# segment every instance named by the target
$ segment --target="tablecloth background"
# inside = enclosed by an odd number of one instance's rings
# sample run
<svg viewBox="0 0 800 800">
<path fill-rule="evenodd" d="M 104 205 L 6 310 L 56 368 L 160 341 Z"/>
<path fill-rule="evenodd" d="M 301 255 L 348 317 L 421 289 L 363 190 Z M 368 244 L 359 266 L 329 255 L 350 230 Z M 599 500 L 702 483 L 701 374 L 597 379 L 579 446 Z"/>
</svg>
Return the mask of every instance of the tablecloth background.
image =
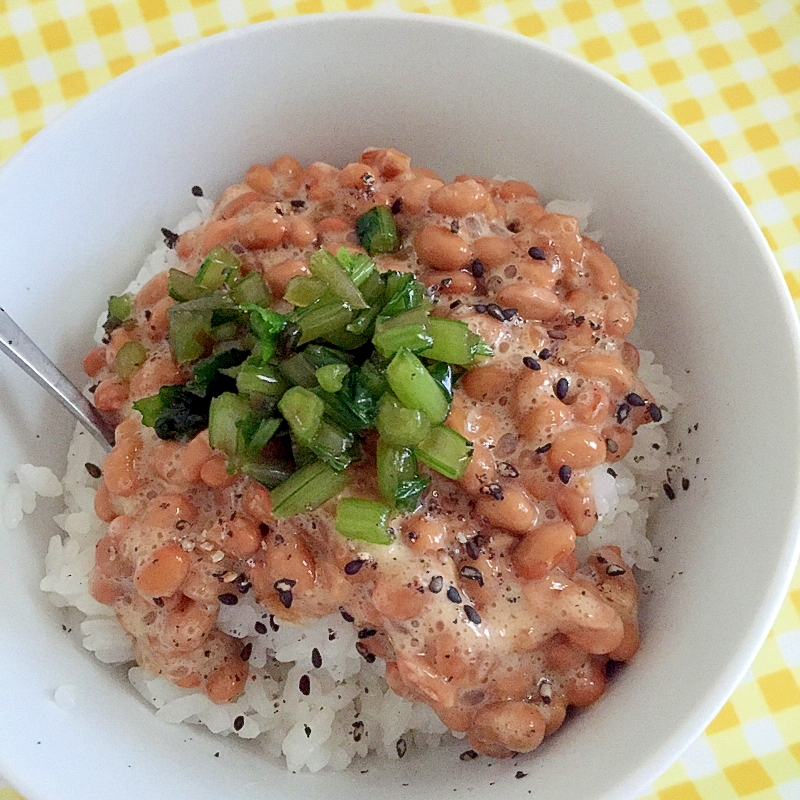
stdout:
<svg viewBox="0 0 800 800">
<path fill-rule="evenodd" d="M 248 23 L 307 13 L 371 9 L 456 16 L 539 39 L 591 62 L 625 82 L 677 121 L 715 161 L 751 210 L 775 254 L 800 311 L 800 4 L 783 0 L 566 0 L 447 0 L 443 2 L 347 0 L 0 0 L 0 164 L 78 99 L 131 68 L 185 43 Z M 721 712 L 683 756 L 637 800 L 800 800 L 800 569 L 774 626 L 752 667 Z M 20 800 L 12 788 L 0 786 L 0 800 Z"/>
</svg>

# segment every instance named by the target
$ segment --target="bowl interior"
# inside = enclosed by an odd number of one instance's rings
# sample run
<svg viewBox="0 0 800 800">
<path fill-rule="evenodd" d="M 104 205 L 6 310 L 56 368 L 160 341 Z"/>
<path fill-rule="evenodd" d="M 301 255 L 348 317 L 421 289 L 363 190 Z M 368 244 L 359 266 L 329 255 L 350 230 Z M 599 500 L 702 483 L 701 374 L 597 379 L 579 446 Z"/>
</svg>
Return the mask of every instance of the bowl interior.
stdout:
<svg viewBox="0 0 800 800">
<path fill-rule="evenodd" d="M 394 766 L 355 765 L 343 775 L 290 775 L 260 755 L 256 746 L 158 722 L 119 671 L 101 666 L 61 629 L 62 618 L 37 590 L 52 524 L 47 521 L 48 502 L 16 531 L 0 537 L 8 578 L 0 584 L 0 684 L 2 771 L 34 800 L 74 796 L 140 798 L 160 786 L 159 796 L 197 800 L 253 790 L 258 797 L 353 797 L 358 791 L 377 791 L 387 797 L 422 798 L 472 789 L 482 797 L 527 797 L 531 788 L 541 800 L 627 798 L 656 776 L 708 722 L 757 650 L 787 584 L 797 543 L 798 401 L 796 320 L 776 266 L 741 202 L 698 148 L 672 124 L 619 84 L 572 59 L 524 39 L 442 19 L 346 14 L 255 26 L 184 48 L 114 81 L 49 127 L 0 171 L 0 234 L 4 307 L 76 382 L 81 380 L 80 362 L 106 298 L 128 282 L 164 227 L 192 210 L 191 186 L 198 183 L 212 197 L 251 165 L 288 151 L 305 163 L 321 159 L 341 166 L 370 145 L 391 145 L 451 178 L 461 172 L 512 175 L 532 182 L 545 198 L 591 200 L 597 210 L 592 221 L 628 281 L 640 289 L 639 340 L 654 350 L 685 400 L 673 423 L 673 442 L 685 456 L 691 489 L 660 505 L 652 523 L 653 538 L 663 550 L 643 601 L 644 644 L 633 665 L 618 676 L 603 701 L 574 720 L 532 757 L 496 764 L 458 762 L 460 748 L 411 755 Z M 1 474 L 26 461 L 62 468 L 72 423 L 15 366 L 0 362 Z M 76 706 L 66 711 L 52 701 L 60 685 L 76 686 Z"/>
</svg>

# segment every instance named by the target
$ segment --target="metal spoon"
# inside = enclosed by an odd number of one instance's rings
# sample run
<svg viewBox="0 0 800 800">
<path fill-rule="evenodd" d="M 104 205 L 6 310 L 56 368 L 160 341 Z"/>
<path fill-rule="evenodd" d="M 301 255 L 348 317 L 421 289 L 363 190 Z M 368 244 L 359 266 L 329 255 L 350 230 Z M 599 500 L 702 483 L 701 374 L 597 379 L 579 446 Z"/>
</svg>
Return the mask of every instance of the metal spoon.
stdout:
<svg viewBox="0 0 800 800">
<path fill-rule="evenodd" d="M 31 377 L 45 389 L 81 423 L 108 452 L 114 445 L 114 425 L 107 421 L 19 327 L 4 310 L 0 307 L 0 349 L 14 361 Z"/>
</svg>

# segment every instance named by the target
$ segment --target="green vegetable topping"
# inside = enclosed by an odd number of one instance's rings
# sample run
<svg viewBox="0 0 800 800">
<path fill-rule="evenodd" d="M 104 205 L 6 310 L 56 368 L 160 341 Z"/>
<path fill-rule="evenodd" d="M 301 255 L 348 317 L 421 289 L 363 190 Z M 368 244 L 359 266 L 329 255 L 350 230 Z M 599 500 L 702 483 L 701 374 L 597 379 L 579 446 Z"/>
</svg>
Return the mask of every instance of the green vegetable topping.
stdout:
<svg viewBox="0 0 800 800">
<path fill-rule="evenodd" d="M 399 248 L 396 226 L 388 208 L 377 206 L 358 219 L 357 237 L 367 252 L 316 250 L 309 262 L 310 275 L 292 278 L 283 297 L 293 308 L 287 313 L 272 311 L 270 291 L 258 271 L 246 273 L 238 256 L 222 246 L 211 250 L 195 276 L 173 269 L 168 276 L 169 295 L 178 302 L 168 310 L 169 340 L 175 360 L 193 373 L 185 386 L 165 386 L 156 395 L 134 402 L 144 424 L 153 427 L 160 438 L 188 441 L 207 427 L 210 444 L 226 454 L 229 473 L 242 472 L 271 489 L 275 516 L 282 518 L 309 511 L 341 493 L 349 482 L 349 465 L 358 459 L 371 431 L 377 431 L 376 470 L 381 502 L 351 497 L 338 501 L 336 527 L 345 537 L 383 544 L 391 542 L 390 517 L 415 510 L 430 482 L 429 469 L 456 480 L 463 476 L 472 454 L 472 443 L 442 424 L 449 414 L 454 382 L 470 366 L 493 352 L 464 322 L 430 315 L 433 305 L 424 286 L 411 273 L 379 272 L 371 255 Z M 115 368 L 120 377 L 130 378 L 146 359 L 146 350 L 140 342 L 129 342 L 119 350 Z M 118 326 L 133 312 L 132 299 L 125 296 L 108 302 Z"/>
<path fill-rule="evenodd" d="M 396 224 L 389 208 L 385 206 L 376 206 L 358 218 L 356 225 L 356 232 L 359 242 L 370 255 L 393 252 L 399 248 L 400 242 Z"/>
<path fill-rule="evenodd" d="M 348 539 L 355 539 L 377 544 L 390 544 L 394 538 L 388 524 L 392 514 L 391 508 L 379 502 L 353 498 L 343 498 L 337 505 L 335 524 L 336 530 Z"/>
</svg>

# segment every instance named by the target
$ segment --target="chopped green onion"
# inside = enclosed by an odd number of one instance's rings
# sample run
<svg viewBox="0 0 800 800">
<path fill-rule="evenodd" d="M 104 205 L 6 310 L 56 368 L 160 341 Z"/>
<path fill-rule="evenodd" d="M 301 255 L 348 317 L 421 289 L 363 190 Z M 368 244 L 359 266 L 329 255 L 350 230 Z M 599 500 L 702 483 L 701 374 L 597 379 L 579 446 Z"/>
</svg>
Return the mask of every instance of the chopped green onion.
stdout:
<svg viewBox="0 0 800 800">
<path fill-rule="evenodd" d="M 386 369 L 386 377 L 393 392 L 405 407 L 424 412 L 434 424 L 444 422 L 449 412 L 449 402 L 443 391 L 422 363 L 413 353 L 405 349 L 399 351 Z"/>
<path fill-rule="evenodd" d="M 385 272 L 386 282 L 386 303 L 381 311 L 381 316 L 394 316 L 400 313 L 421 306 L 425 298 L 425 287 L 420 281 L 416 280 L 412 273 L 403 273 L 395 271 Z"/>
<path fill-rule="evenodd" d="M 466 366 L 474 362 L 476 355 L 484 355 L 487 348 L 488 354 L 492 356 L 492 350 L 479 336 L 471 331 L 464 321 L 431 317 L 427 327 L 433 343 L 430 349 L 421 352 L 420 356 L 437 361 Z M 479 345 L 484 345 L 483 352 L 477 352 Z"/>
<path fill-rule="evenodd" d="M 317 429 L 316 433 L 308 443 L 310 450 L 321 460 L 336 471 L 342 471 L 354 460 L 356 454 L 353 449 L 354 438 L 352 434 L 344 431 L 337 426 L 323 419 Z"/>
<path fill-rule="evenodd" d="M 284 299 L 288 302 L 297 307 L 306 307 L 321 299 L 328 290 L 327 285 L 321 280 L 317 278 L 303 275 L 292 277 L 287 285 L 284 295 Z"/>
<path fill-rule="evenodd" d="M 291 384 L 307 388 L 311 388 L 317 385 L 316 370 L 309 362 L 306 356 L 308 348 L 303 352 L 294 354 L 277 365 L 280 372 Z"/>
<path fill-rule="evenodd" d="M 256 305 L 265 307 L 269 305 L 271 300 L 271 294 L 269 289 L 261 275 L 257 272 L 252 272 L 236 282 L 230 291 L 230 295 L 234 302 L 238 304 L 252 303 Z"/>
<path fill-rule="evenodd" d="M 350 367 L 345 364 L 328 364 L 316 370 L 316 377 L 322 389 L 327 392 L 334 393 L 342 389 L 344 379 L 350 371 Z"/>
<path fill-rule="evenodd" d="M 183 303 L 170 307 L 167 311 L 169 322 L 169 342 L 176 360 L 180 364 L 186 364 L 201 358 L 210 350 L 213 343 L 211 334 L 213 313 L 212 309 L 204 310 L 195 310 L 186 307 L 191 303 Z"/>
<path fill-rule="evenodd" d="M 377 274 L 374 261 L 366 255 L 362 253 L 352 253 L 346 247 L 341 247 L 336 254 L 336 259 L 346 271 L 357 287 L 361 287 L 370 276 Z"/>
<path fill-rule="evenodd" d="M 415 447 L 414 451 L 418 458 L 430 467 L 446 477 L 457 480 L 463 477 L 472 456 L 473 448 L 472 443 L 451 428 L 443 425 L 438 425 L 431 430 L 428 437 Z"/>
<path fill-rule="evenodd" d="M 379 491 L 386 501 L 404 511 L 415 510 L 420 496 L 429 483 L 429 479 L 418 476 L 417 460 L 411 448 L 393 446 L 379 437 L 377 448 L 376 464 Z"/>
<path fill-rule="evenodd" d="M 354 498 L 344 498 L 338 502 L 335 520 L 336 530 L 348 539 L 360 540 L 375 544 L 390 544 L 394 538 L 389 527 L 389 522 L 392 516 L 392 509 L 384 504 L 379 502 Z"/>
<path fill-rule="evenodd" d="M 133 407 L 142 414 L 142 424 L 154 428 L 159 438 L 166 440 L 176 440 L 187 442 L 208 426 L 209 416 L 209 401 L 179 385 L 161 387 L 158 394 L 135 401 Z"/>
<path fill-rule="evenodd" d="M 352 309 L 363 309 L 369 307 L 355 283 L 333 254 L 323 248 L 314 252 L 309 261 L 309 269 L 313 276 L 323 281 L 335 295 L 343 301 Z"/>
<path fill-rule="evenodd" d="M 224 371 L 238 367 L 248 357 L 249 352 L 243 349 L 234 347 L 222 351 L 199 362 L 194 365 L 192 379 L 186 388 L 205 398 L 210 392 L 214 397 L 222 392 L 215 389 L 219 384 L 227 387 L 232 383 Z"/>
<path fill-rule="evenodd" d="M 391 317 L 381 316 L 377 318 L 373 342 L 378 352 L 386 358 L 391 358 L 395 353 L 404 348 L 412 352 L 418 352 L 426 350 L 433 344 L 433 340 L 428 331 L 429 316 L 427 310 L 422 307 L 418 307 Z"/>
<path fill-rule="evenodd" d="M 385 206 L 376 206 L 359 217 L 356 223 L 356 232 L 359 242 L 370 255 L 392 252 L 398 249 L 400 245 L 400 241 L 395 221 L 389 208 Z"/>
<path fill-rule="evenodd" d="M 128 341 L 119 350 L 116 356 L 114 364 L 114 369 L 117 375 L 124 380 L 130 379 L 135 372 L 140 368 L 147 358 L 147 349 L 138 341 Z"/>
<path fill-rule="evenodd" d="M 262 365 L 246 364 L 240 370 L 236 378 L 237 391 L 241 393 L 252 393 L 276 397 L 281 397 L 288 387 L 286 382 L 275 367 L 269 364 Z"/>
<path fill-rule="evenodd" d="M 250 407 L 246 400 L 239 395 L 226 392 L 211 400 L 209 412 L 209 442 L 212 448 L 222 450 L 230 458 L 234 457 L 239 449 L 239 423 L 248 418 L 250 414 Z"/>
<path fill-rule="evenodd" d="M 350 323 L 353 317 L 353 311 L 343 303 L 338 301 L 326 303 L 322 301 L 318 301 L 306 308 L 295 310 L 292 316 L 293 321 L 298 324 L 302 332 L 299 344 L 301 345 L 319 338 L 324 338 L 338 331 L 343 331 L 346 325 Z"/>
<path fill-rule="evenodd" d="M 429 418 L 421 411 L 404 407 L 392 394 L 386 393 L 381 400 L 376 421 L 376 426 L 381 437 L 389 443 L 398 446 L 409 446 L 418 444 L 429 434 L 431 426 Z"/>
<path fill-rule="evenodd" d="M 247 452 L 254 457 L 259 457 L 267 444 L 277 431 L 281 424 L 281 420 L 277 418 L 262 419 L 247 443 Z"/>
<path fill-rule="evenodd" d="M 289 424 L 293 434 L 301 443 L 308 445 L 317 433 L 321 425 L 324 408 L 324 402 L 308 389 L 299 386 L 295 386 L 288 390 L 278 403 L 279 410 Z"/>
<path fill-rule="evenodd" d="M 292 469 L 288 464 L 256 461 L 255 462 L 245 461 L 240 468 L 242 472 L 268 488 L 272 490 L 280 484 L 286 481 L 292 474 Z"/>
<path fill-rule="evenodd" d="M 194 276 L 176 269 L 170 269 L 168 275 L 168 290 L 169 296 L 179 302 L 183 302 L 196 299 L 206 294 L 206 290 L 200 287 L 195 284 Z"/>
<path fill-rule="evenodd" d="M 242 303 L 240 307 L 243 311 L 250 312 L 250 328 L 258 339 L 261 346 L 261 357 L 263 361 L 268 361 L 274 354 L 279 336 L 286 322 L 286 317 L 250 302 Z"/>
<path fill-rule="evenodd" d="M 109 319 L 119 320 L 120 323 L 125 321 L 130 317 L 133 310 L 133 300 L 131 295 L 127 294 L 120 296 L 110 296 L 108 302 L 108 315 Z"/>
<path fill-rule="evenodd" d="M 241 264 L 240 259 L 231 251 L 221 246 L 216 246 L 208 254 L 202 263 L 198 272 L 194 279 L 195 285 L 205 290 L 217 290 L 230 283 L 238 275 L 238 271 Z"/>
<path fill-rule="evenodd" d="M 348 472 L 337 472 L 323 462 L 317 461 L 309 464 L 294 473 L 272 491 L 273 514 L 277 519 L 282 519 L 313 510 L 344 489 L 349 481 Z"/>
<path fill-rule="evenodd" d="M 460 374 L 457 375 L 451 365 L 444 362 L 435 362 L 427 366 L 428 371 L 443 391 L 449 402 L 453 400 L 453 387 Z"/>
</svg>

